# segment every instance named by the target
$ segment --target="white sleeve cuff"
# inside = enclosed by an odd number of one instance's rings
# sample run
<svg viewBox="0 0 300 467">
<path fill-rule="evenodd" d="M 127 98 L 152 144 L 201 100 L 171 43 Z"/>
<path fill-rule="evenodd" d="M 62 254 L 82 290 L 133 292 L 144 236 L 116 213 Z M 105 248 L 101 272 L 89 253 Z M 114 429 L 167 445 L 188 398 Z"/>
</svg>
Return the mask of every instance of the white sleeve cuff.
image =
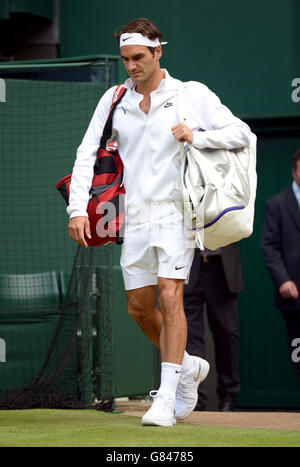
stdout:
<svg viewBox="0 0 300 467">
<path fill-rule="evenodd" d="M 86 210 L 82 210 L 74 208 L 72 210 L 68 205 L 67 210 L 68 215 L 69 213 L 70 219 L 74 217 L 80 217 L 78 216 L 84 217 L 88 217 L 87 211 Z"/>
</svg>

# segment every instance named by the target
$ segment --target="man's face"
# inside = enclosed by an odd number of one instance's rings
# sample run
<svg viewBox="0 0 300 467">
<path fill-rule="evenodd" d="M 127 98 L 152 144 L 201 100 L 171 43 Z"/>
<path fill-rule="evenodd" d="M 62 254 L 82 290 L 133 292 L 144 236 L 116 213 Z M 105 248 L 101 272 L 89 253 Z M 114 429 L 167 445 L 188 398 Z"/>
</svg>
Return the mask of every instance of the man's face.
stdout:
<svg viewBox="0 0 300 467">
<path fill-rule="evenodd" d="M 300 162 L 298 159 L 297 164 L 296 170 L 293 169 L 292 172 L 293 177 L 298 186 L 300 187 Z"/>
<path fill-rule="evenodd" d="M 156 47 L 154 55 L 148 47 L 144 46 L 129 45 L 121 47 L 121 55 L 126 71 L 133 81 L 133 82 L 137 84 L 146 82 L 148 80 L 160 70 L 159 61 L 161 54 L 161 47 Z"/>
</svg>

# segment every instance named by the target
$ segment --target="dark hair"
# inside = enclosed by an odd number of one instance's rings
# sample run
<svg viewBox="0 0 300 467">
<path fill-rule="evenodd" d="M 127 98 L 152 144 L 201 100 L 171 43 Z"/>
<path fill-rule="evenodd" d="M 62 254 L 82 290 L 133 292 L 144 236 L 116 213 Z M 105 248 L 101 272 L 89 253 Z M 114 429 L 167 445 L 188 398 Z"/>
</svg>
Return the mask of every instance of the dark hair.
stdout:
<svg viewBox="0 0 300 467">
<path fill-rule="evenodd" d="M 126 33 L 139 33 L 147 37 L 151 40 L 158 38 L 161 43 L 162 39 L 162 34 L 154 22 L 153 22 L 147 18 L 138 18 L 121 27 L 121 29 L 113 33 L 116 38 L 119 46 L 120 38 L 121 34 Z M 156 48 L 149 47 L 153 55 Z"/>
<path fill-rule="evenodd" d="M 292 163 L 292 168 L 295 172 L 297 169 L 297 162 L 300 161 L 300 148 L 299 151 L 298 149 L 294 155 L 293 154 Z"/>
</svg>

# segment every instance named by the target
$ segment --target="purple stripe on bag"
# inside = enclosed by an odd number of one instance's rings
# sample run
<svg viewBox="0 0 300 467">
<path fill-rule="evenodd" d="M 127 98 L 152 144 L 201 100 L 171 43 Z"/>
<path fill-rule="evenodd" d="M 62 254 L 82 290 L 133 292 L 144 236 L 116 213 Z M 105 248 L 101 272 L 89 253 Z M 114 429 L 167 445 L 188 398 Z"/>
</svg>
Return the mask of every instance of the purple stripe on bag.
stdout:
<svg viewBox="0 0 300 467">
<path fill-rule="evenodd" d="M 202 230 L 208 227 L 209 227 L 218 221 L 222 216 L 231 211 L 240 210 L 244 209 L 246 207 L 244 206 L 234 206 L 229 208 L 228 208 L 224 210 L 212 221 L 202 227 L 191 229 L 194 230 Z"/>
</svg>

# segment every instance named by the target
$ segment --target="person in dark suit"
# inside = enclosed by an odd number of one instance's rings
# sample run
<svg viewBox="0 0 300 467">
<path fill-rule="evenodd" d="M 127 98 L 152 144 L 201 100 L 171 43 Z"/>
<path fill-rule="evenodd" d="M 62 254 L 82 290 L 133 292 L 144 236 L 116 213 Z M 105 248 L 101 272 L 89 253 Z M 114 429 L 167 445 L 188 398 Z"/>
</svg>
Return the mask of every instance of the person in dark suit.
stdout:
<svg viewBox="0 0 300 467">
<path fill-rule="evenodd" d="M 292 356 L 295 344 L 300 339 L 300 222 L 300 149 L 294 155 L 292 161 L 292 169 L 293 183 L 290 187 L 269 199 L 265 205 L 265 216 L 261 239 L 261 246 L 265 265 L 275 286 L 275 307 L 280 310 L 285 321 L 289 344 L 290 355 Z M 297 377 L 300 383 L 300 362 L 295 359 L 291 358 L 292 363 Z"/>
<path fill-rule="evenodd" d="M 242 269 L 238 244 L 234 243 L 213 252 L 202 252 L 196 249 L 188 284 L 184 288 L 184 307 L 188 324 L 187 352 L 202 358 L 205 354 L 204 325 L 204 305 L 206 305 L 208 323 L 213 336 L 217 376 L 217 392 L 220 402 L 219 407 L 220 411 L 235 411 L 235 396 L 240 392 L 240 383 L 238 369 L 238 360 L 239 356 L 238 345 L 238 293 L 242 291 L 244 287 L 242 275 Z M 195 410 L 206 410 L 208 398 L 202 386 L 198 388 L 198 401 Z"/>
</svg>

